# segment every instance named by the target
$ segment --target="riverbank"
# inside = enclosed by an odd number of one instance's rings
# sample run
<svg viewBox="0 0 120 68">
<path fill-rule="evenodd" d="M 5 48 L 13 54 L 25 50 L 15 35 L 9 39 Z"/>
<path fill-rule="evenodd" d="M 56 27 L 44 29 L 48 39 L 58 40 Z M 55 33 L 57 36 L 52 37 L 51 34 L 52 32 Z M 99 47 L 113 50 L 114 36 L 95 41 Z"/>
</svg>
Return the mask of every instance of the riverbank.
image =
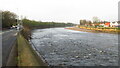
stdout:
<svg viewBox="0 0 120 68">
<path fill-rule="evenodd" d="M 67 28 L 64 29 L 67 29 L 80 31 L 87 32 L 100 33 L 107 33 L 116 34 L 120 34 L 120 30 L 110 29 L 104 29 L 96 28 L 92 28 L 86 27 L 88 28 L 84 27 L 71 27 Z"/>
<path fill-rule="evenodd" d="M 35 51 L 33 49 L 27 40 L 20 34 L 19 34 L 17 39 L 18 45 L 18 66 L 47 66 L 39 57 Z"/>
</svg>

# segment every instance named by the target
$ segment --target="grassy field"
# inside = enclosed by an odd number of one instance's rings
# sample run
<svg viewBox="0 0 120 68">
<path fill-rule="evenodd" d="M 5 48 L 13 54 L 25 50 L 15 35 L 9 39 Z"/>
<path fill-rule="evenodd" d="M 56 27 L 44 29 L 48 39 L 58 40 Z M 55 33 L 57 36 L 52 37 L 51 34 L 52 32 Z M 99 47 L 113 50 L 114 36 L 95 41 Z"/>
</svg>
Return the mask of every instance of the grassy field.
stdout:
<svg viewBox="0 0 120 68">
<path fill-rule="evenodd" d="M 17 39 L 18 45 L 18 66 L 47 66 L 46 62 L 45 64 L 40 58 L 39 59 L 37 55 L 28 42 L 23 36 L 19 34 Z"/>
</svg>

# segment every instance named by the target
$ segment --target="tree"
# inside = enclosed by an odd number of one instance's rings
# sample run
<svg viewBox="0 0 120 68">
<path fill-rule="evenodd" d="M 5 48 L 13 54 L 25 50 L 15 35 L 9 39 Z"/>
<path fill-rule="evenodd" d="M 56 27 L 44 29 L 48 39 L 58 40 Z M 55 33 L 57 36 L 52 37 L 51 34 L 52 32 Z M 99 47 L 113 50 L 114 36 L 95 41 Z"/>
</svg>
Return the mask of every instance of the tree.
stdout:
<svg viewBox="0 0 120 68">
<path fill-rule="evenodd" d="M 80 25 L 85 25 L 86 24 L 86 20 L 80 20 Z"/>
<path fill-rule="evenodd" d="M 97 23 L 101 20 L 99 18 L 95 16 L 94 18 L 93 16 L 93 23 Z"/>
<path fill-rule="evenodd" d="M 93 23 L 90 21 L 86 21 L 87 26 L 88 25 L 91 25 Z"/>
<path fill-rule="evenodd" d="M 2 27 L 4 28 L 8 28 L 12 26 L 13 25 L 17 25 L 17 18 L 16 20 L 17 16 L 16 14 L 9 11 L 2 11 Z"/>
</svg>

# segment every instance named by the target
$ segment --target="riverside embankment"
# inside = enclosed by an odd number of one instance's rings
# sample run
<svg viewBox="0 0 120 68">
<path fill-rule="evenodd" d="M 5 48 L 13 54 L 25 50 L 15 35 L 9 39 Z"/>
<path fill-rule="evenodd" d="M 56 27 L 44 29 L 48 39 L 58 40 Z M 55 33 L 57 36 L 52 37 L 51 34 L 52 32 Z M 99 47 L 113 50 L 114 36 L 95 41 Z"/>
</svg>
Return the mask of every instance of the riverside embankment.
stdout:
<svg viewBox="0 0 120 68">
<path fill-rule="evenodd" d="M 79 26 L 75 27 L 65 28 L 67 29 L 74 30 L 87 32 L 100 33 L 107 33 L 116 34 L 120 34 L 120 29 L 119 28 L 111 27 L 98 27 L 100 28 L 91 27 Z"/>
<path fill-rule="evenodd" d="M 24 29 L 20 32 L 19 33 L 17 39 L 18 53 L 18 66 L 48 66 L 47 63 L 42 60 L 42 59 L 36 52 L 29 42 L 25 37 Z M 28 35 L 27 32 L 26 34 Z M 23 33 L 24 33 L 24 34 L 23 35 Z"/>
<path fill-rule="evenodd" d="M 47 66 L 41 59 L 33 49 L 27 40 L 25 39 L 24 38 L 22 35 L 19 35 L 17 39 L 18 43 L 18 66 Z"/>
<path fill-rule="evenodd" d="M 6 56 L 4 56 L 4 55 L 2 56 L 5 57 L 4 61 L 5 62 L 7 62 L 2 66 L 4 67 L 17 66 L 21 67 L 26 66 L 41 66 L 39 67 L 44 66 L 48 66 L 46 62 L 43 61 L 41 57 L 39 57 L 39 56 L 29 42 L 25 37 L 25 34 L 28 34 L 24 32 L 25 31 L 23 30 L 20 31 L 16 31 L 18 32 L 16 34 L 15 32 L 15 37 L 14 41 L 10 40 L 15 43 L 4 42 L 4 45 L 5 45 L 5 43 L 7 47 L 6 48 L 7 48 L 9 48 L 10 50 L 9 49 L 9 54 L 8 55 L 10 56 L 7 56 L 9 58 L 6 59 Z M 9 35 L 13 35 L 7 40 L 12 39 L 13 39 L 13 37 L 14 35 L 12 34 Z M 5 40 L 8 38 L 6 37 L 5 39 L 3 34 L 3 40 Z M 6 52 L 7 52 L 7 49 L 6 50 L 6 51 L 4 50 L 3 49 L 3 54 Z M 8 46 L 10 43 L 11 47 L 9 47 Z M 5 47 L 6 46 L 3 46 L 4 49 L 5 49 Z M 15 31 L 17 30 L 12 30 Z M 24 33 L 23 35 L 23 31 Z"/>
</svg>

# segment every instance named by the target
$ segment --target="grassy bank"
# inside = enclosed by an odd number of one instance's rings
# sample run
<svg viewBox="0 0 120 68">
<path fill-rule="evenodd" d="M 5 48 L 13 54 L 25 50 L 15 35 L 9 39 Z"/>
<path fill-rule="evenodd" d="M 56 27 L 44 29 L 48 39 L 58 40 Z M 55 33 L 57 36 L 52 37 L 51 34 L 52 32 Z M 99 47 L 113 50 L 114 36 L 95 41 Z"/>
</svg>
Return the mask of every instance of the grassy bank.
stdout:
<svg viewBox="0 0 120 68">
<path fill-rule="evenodd" d="M 47 66 L 47 64 L 42 61 L 37 55 L 37 54 L 33 49 L 27 40 L 20 34 L 19 34 L 17 38 L 18 46 L 18 66 Z"/>
<path fill-rule="evenodd" d="M 79 26 L 81 27 L 77 27 L 65 28 L 67 29 L 74 30 L 87 32 L 100 33 L 109 33 L 116 34 L 120 34 L 120 30 L 115 28 L 110 28 L 112 29 L 108 28 L 95 28 L 89 27 Z"/>
</svg>

